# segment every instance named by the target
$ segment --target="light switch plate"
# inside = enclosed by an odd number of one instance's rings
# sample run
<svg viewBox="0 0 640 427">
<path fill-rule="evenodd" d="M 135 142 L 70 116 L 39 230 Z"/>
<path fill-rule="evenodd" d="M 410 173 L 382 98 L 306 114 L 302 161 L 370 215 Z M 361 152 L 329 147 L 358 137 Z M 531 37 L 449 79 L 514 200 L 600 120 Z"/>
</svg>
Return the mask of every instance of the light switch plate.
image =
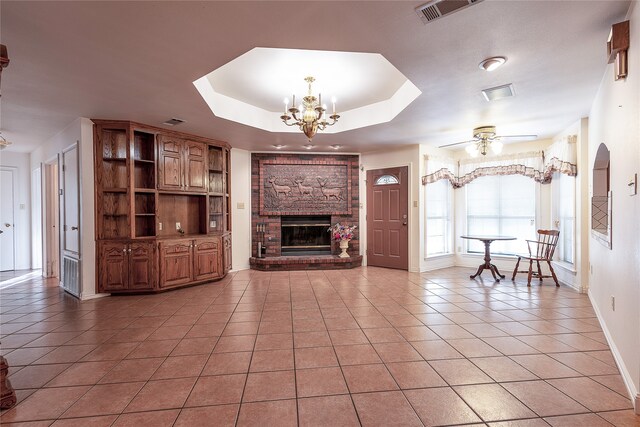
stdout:
<svg viewBox="0 0 640 427">
<path fill-rule="evenodd" d="M 180 230 L 181 229 L 181 225 L 180 222 L 176 222 L 176 230 Z"/>
<path fill-rule="evenodd" d="M 242 202 L 238 202 L 237 205 L 237 209 L 245 209 L 245 204 Z"/>
<path fill-rule="evenodd" d="M 217 221 L 213 220 L 211 220 L 210 223 L 210 228 L 216 228 L 217 224 Z"/>
<path fill-rule="evenodd" d="M 161 222 L 159 222 L 159 230 L 162 231 L 163 229 L 163 223 Z"/>
<path fill-rule="evenodd" d="M 637 178 L 637 173 L 632 176 L 627 185 L 628 185 L 628 194 L 631 196 L 637 195 L 637 185 L 638 187 Z"/>
</svg>

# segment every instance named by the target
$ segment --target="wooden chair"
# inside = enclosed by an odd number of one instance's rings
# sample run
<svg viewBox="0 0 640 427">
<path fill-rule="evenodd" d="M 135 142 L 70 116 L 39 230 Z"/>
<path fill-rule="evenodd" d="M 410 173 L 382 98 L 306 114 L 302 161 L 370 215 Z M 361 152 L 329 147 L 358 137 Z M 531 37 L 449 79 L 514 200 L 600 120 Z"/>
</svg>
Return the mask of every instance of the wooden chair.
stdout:
<svg viewBox="0 0 640 427">
<path fill-rule="evenodd" d="M 527 285 L 531 287 L 531 281 L 532 277 L 537 277 L 542 284 L 542 279 L 552 277 L 558 287 L 559 285 L 557 278 L 551 264 L 552 258 L 556 248 L 560 232 L 557 230 L 544 230 L 540 229 L 538 232 L 538 241 L 526 240 L 528 246 L 529 256 L 519 255 L 515 268 L 513 272 L 512 280 L 514 281 L 517 273 L 528 273 Z M 540 266 L 540 261 L 546 261 L 550 269 L 551 275 L 543 275 Z M 521 259 L 529 260 L 529 266 L 528 270 L 518 270 Z M 535 260 L 537 267 L 537 272 L 533 272 L 533 263 Z"/>
</svg>

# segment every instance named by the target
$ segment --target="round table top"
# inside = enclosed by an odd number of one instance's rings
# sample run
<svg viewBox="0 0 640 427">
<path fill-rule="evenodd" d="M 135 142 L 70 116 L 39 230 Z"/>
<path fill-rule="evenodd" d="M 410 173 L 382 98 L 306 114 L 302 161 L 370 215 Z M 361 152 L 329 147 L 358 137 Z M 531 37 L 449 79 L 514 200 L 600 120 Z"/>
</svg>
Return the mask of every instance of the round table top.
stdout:
<svg viewBox="0 0 640 427">
<path fill-rule="evenodd" d="M 464 235 L 459 237 L 466 239 L 471 239 L 483 241 L 509 240 L 516 240 L 517 238 L 513 236 L 487 235 Z"/>
</svg>

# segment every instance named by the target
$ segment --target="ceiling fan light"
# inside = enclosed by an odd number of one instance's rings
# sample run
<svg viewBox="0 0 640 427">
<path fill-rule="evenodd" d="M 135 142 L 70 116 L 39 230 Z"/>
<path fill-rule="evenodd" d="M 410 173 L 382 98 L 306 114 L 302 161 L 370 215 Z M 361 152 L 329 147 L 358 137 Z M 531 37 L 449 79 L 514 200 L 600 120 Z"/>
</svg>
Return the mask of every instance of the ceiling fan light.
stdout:
<svg viewBox="0 0 640 427">
<path fill-rule="evenodd" d="M 506 58 L 504 57 L 499 56 L 497 57 L 491 57 L 484 60 L 479 64 L 479 68 L 489 72 L 495 70 L 506 62 Z"/>
<path fill-rule="evenodd" d="M 493 140 L 490 145 L 492 152 L 496 154 L 500 154 L 502 151 L 503 147 L 503 143 L 498 140 Z"/>
<path fill-rule="evenodd" d="M 476 144 L 471 144 L 473 145 L 468 145 L 465 149 L 466 152 L 472 157 L 477 157 L 479 153 L 478 148 Z"/>
</svg>

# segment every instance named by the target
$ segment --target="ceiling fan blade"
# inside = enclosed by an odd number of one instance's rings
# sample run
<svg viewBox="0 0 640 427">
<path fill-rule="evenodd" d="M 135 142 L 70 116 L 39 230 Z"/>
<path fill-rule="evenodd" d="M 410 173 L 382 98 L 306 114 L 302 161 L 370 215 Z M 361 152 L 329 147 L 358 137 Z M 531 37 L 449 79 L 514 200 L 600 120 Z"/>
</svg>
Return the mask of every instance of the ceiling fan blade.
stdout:
<svg viewBox="0 0 640 427">
<path fill-rule="evenodd" d="M 474 139 L 474 140 L 463 141 L 449 144 L 439 146 L 438 148 L 444 148 L 459 145 L 469 143 L 473 143 L 478 141 Z"/>
<path fill-rule="evenodd" d="M 499 135 L 501 136 L 496 136 L 496 138 L 503 139 L 517 139 L 530 140 L 534 140 L 538 138 L 538 135 Z"/>
</svg>

